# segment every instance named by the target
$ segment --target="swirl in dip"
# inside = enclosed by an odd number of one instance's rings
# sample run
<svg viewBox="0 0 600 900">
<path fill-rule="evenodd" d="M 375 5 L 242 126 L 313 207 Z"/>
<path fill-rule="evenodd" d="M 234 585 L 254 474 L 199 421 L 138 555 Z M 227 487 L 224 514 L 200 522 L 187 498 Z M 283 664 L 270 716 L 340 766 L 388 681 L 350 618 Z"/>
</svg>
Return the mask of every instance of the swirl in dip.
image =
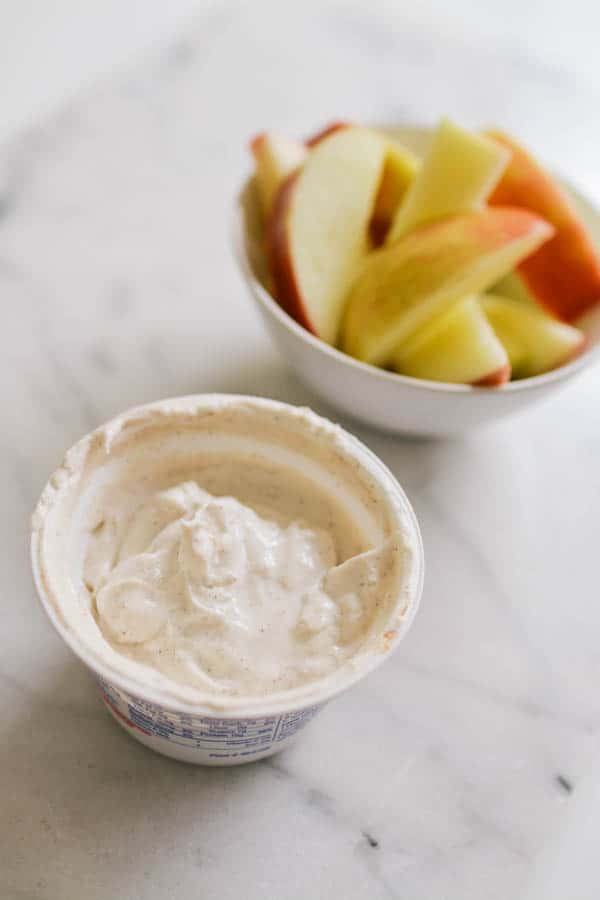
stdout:
<svg viewBox="0 0 600 900">
<path fill-rule="evenodd" d="M 309 411 L 259 399 L 210 395 L 153 404 L 124 414 L 77 443 L 46 487 L 34 516 L 34 562 L 45 593 L 63 629 L 102 664 L 138 683 L 188 702 L 227 702 L 227 698 L 258 697 L 296 691 L 364 664 L 366 656 L 389 649 L 401 625 L 420 574 L 415 562 L 418 531 L 391 475 L 354 438 Z M 359 461 L 357 447 L 369 464 Z"/>
</svg>

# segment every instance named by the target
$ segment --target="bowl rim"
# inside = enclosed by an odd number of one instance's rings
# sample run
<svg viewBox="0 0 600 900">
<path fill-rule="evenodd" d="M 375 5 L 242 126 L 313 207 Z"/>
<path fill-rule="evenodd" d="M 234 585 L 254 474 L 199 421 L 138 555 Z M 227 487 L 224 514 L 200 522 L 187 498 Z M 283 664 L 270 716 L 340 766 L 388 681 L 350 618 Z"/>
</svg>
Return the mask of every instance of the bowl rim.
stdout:
<svg viewBox="0 0 600 900">
<path fill-rule="evenodd" d="M 334 361 L 372 378 L 426 392 L 466 395 L 485 395 L 490 397 L 539 389 L 557 382 L 568 379 L 600 358 L 600 341 L 591 347 L 585 348 L 581 354 L 571 361 L 539 375 L 508 382 L 492 389 L 488 387 L 458 384 L 421 379 L 389 371 L 359 360 L 318 338 L 294 320 L 265 288 L 254 274 L 246 248 L 242 203 L 242 198 L 254 177 L 249 175 L 236 193 L 234 205 L 230 217 L 230 234 L 234 257 L 243 276 L 250 287 L 254 296 L 271 316 L 311 348 L 328 356 Z M 600 211 L 593 202 L 567 179 L 560 174 L 560 181 L 600 219 Z M 411 131 L 430 132 L 430 128 L 407 125 Z M 395 126 L 380 126 L 381 131 Z"/>
</svg>

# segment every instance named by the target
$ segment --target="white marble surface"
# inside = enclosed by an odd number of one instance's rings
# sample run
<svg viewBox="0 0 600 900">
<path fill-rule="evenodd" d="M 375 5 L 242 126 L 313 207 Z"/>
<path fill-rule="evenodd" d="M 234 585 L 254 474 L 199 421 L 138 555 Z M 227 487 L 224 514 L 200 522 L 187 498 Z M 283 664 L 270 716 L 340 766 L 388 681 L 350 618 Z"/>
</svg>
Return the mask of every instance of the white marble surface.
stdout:
<svg viewBox="0 0 600 900">
<path fill-rule="evenodd" d="M 59 105 L 78 95 L 98 79 L 127 64 L 141 52 L 175 37 L 182 26 L 199 7 L 207 7 L 213 0 L 117 0 L 30 0 L 4 0 L 0 5 L 0 82 L 2 86 L 2 115 L 0 119 L 0 141 L 4 140 L 15 130 L 26 127 L 41 117 L 50 115 Z"/>
<path fill-rule="evenodd" d="M 354 5 L 223 5 L 156 54 L 0 150 L 0 289 L 3 301 L 0 354 L 3 426 L 0 442 L 3 652 L 0 661 L 0 896 L 5 900 L 157 900 L 163 898 L 321 900 L 504 900 L 525 890 L 536 860 L 565 816 L 570 791 L 585 772 L 597 747 L 600 724 L 597 569 L 600 480 L 600 369 L 589 371 L 550 404 L 485 433 L 450 442 L 406 442 L 350 425 L 391 466 L 411 497 L 422 526 L 429 566 L 423 604 L 414 629 L 393 660 L 327 709 L 294 748 L 278 758 L 233 770 L 203 770 L 165 760 L 130 740 L 102 709 L 90 678 L 51 630 L 34 597 L 27 560 L 28 515 L 48 474 L 78 435 L 128 405 L 168 395 L 216 389 L 252 392 L 322 407 L 290 375 L 267 341 L 230 259 L 227 231 L 230 202 L 247 165 L 244 141 L 267 124 L 302 134 L 330 117 L 431 120 L 446 111 L 467 124 L 495 121 L 514 130 L 599 197 L 597 92 L 581 71 L 489 30 L 477 40 L 381 8 L 377 17 Z"/>
</svg>

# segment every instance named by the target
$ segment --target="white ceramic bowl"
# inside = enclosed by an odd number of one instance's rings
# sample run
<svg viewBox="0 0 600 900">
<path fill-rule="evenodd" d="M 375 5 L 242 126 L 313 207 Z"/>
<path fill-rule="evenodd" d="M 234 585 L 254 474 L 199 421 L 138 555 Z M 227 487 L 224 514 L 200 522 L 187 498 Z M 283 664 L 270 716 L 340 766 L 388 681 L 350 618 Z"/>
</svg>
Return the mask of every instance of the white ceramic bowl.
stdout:
<svg viewBox="0 0 600 900">
<path fill-rule="evenodd" d="M 265 287 L 265 267 L 260 222 L 252 179 L 248 179 L 241 192 L 234 209 L 233 238 L 235 255 L 246 283 L 270 334 L 284 357 L 301 380 L 318 395 L 345 413 L 370 425 L 394 432 L 419 435 L 450 435 L 492 423 L 549 397 L 566 384 L 582 370 L 600 357 L 600 313 L 589 317 L 584 327 L 590 339 L 589 349 L 571 363 L 542 375 L 509 383 L 495 389 L 432 382 L 388 372 L 358 361 L 316 338 L 292 319 L 269 294 Z M 596 241 L 600 246 L 600 213 L 579 193 L 563 180 L 564 186 Z M 406 128 L 387 128 L 388 132 L 421 154 L 430 134 L 426 129 Z"/>
</svg>

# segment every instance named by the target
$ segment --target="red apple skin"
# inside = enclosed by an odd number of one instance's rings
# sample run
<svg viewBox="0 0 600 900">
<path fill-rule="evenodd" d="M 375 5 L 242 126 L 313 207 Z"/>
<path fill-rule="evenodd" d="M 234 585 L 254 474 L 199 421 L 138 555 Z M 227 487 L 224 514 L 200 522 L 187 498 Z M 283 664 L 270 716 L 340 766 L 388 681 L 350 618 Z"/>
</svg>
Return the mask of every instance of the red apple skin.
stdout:
<svg viewBox="0 0 600 900">
<path fill-rule="evenodd" d="M 501 180 L 489 200 L 492 205 L 516 205 L 532 210 L 555 226 L 556 235 L 522 263 L 517 270 L 533 298 L 550 313 L 567 322 L 572 322 L 600 302 L 600 258 L 583 224 L 560 187 L 519 144 L 501 132 L 489 131 L 487 136 L 511 150 L 512 158 Z"/>
<path fill-rule="evenodd" d="M 322 140 L 329 135 L 347 127 L 351 127 L 352 123 L 341 120 L 335 120 L 316 133 L 308 137 L 305 141 L 305 147 L 312 148 Z"/>
<path fill-rule="evenodd" d="M 511 374 L 511 368 L 508 363 L 478 381 L 472 383 L 472 386 L 479 387 L 496 387 L 506 383 L 510 380 Z"/>
<path fill-rule="evenodd" d="M 281 307 L 302 326 L 317 337 L 317 331 L 306 311 L 298 285 L 294 268 L 290 253 L 290 244 L 287 238 L 288 212 L 298 172 L 292 174 L 283 183 L 276 195 L 272 211 L 266 229 L 266 248 L 269 268 L 274 287 L 274 296 Z"/>
<path fill-rule="evenodd" d="M 250 150 L 252 154 L 256 157 L 259 150 L 261 143 L 264 141 L 266 134 L 264 131 L 257 134 L 252 138 L 250 140 L 248 145 Z"/>
</svg>

